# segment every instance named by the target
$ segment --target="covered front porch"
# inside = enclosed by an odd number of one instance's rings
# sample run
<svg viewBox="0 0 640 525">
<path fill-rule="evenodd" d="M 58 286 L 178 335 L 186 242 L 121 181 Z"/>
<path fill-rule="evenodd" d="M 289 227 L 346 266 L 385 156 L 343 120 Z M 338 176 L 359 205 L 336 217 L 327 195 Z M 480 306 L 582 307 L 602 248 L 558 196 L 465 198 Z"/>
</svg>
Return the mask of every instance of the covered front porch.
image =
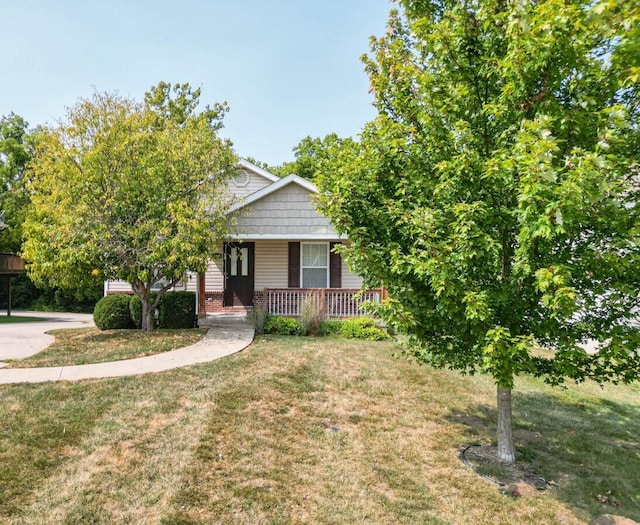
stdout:
<svg viewBox="0 0 640 525">
<path fill-rule="evenodd" d="M 271 315 L 293 317 L 301 317 L 303 310 L 303 306 L 306 302 L 312 305 L 314 309 L 326 318 L 342 318 L 366 316 L 365 302 L 380 303 L 384 297 L 384 289 L 307 288 L 267 288 L 263 290 L 254 292 L 252 303 L 238 306 L 225 306 L 223 300 L 223 292 L 206 291 L 201 287 L 199 295 L 199 314 L 201 318 L 205 317 L 209 314 L 241 314 L 250 312 L 253 307 L 263 307 Z"/>
<path fill-rule="evenodd" d="M 249 312 L 254 306 L 265 308 L 269 314 L 296 317 L 301 315 L 305 301 L 310 304 L 325 317 L 332 318 L 354 317 L 366 315 L 363 305 L 367 302 L 381 302 L 382 289 L 363 289 L 361 277 L 352 273 L 337 248 L 344 240 L 333 238 L 299 238 L 235 240 L 227 242 L 220 246 L 219 257 L 212 260 L 206 273 L 198 277 L 199 313 L 200 318 L 208 314 Z"/>
</svg>

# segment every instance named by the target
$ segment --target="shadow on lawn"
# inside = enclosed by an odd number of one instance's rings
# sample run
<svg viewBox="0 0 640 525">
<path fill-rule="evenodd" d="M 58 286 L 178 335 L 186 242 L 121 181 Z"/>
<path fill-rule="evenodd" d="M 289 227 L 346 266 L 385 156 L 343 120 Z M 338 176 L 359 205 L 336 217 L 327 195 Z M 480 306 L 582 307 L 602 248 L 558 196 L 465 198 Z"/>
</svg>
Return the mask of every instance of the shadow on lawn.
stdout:
<svg viewBox="0 0 640 525">
<path fill-rule="evenodd" d="M 640 426 L 640 407 L 612 401 L 595 396 L 577 395 L 569 389 L 557 389 L 553 394 L 514 391 L 513 410 L 514 443 L 517 460 L 523 472 L 534 473 L 546 480 L 559 499 L 594 516 L 606 513 L 623 515 L 640 522 Z M 496 409 L 487 405 L 474 405 L 464 412 L 453 412 L 448 419 L 466 427 L 470 444 L 495 445 Z M 495 471 L 487 474 L 497 477 Z"/>
</svg>

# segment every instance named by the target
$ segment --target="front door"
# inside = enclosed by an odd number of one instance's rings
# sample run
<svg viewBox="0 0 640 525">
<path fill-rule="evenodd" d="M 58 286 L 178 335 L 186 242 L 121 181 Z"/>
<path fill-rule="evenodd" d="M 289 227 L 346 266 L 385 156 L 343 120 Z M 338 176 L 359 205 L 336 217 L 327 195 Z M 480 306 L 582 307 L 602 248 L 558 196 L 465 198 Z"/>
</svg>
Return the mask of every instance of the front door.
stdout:
<svg viewBox="0 0 640 525">
<path fill-rule="evenodd" d="M 225 243 L 224 251 L 225 251 L 224 271 L 225 277 L 224 306 L 240 306 L 251 307 L 253 304 L 254 286 L 254 273 L 255 265 L 254 261 L 255 251 L 255 243 L 251 242 L 243 243 Z"/>
</svg>

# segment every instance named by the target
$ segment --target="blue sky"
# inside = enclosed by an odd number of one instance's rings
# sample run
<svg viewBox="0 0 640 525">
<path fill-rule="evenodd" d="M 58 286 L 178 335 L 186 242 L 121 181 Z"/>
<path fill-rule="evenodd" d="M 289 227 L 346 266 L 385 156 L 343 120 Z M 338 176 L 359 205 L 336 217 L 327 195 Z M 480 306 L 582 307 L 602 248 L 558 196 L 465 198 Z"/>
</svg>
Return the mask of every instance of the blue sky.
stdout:
<svg viewBox="0 0 640 525">
<path fill-rule="evenodd" d="M 141 100 L 146 89 L 160 81 L 185 82 L 202 89 L 202 102 L 211 103 L 226 100 L 230 106 L 222 134 L 233 141 L 236 152 L 274 165 L 293 159 L 292 148 L 305 136 L 321 137 L 334 131 L 341 136 L 355 136 L 375 114 L 368 91 L 368 81 L 359 57 L 369 49 L 369 35 L 382 35 L 392 3 L 386 0 L 0 0 L 2 76 L 0 83 L 0 116 L 13 112 L 25 118 L 31 125 L 54 123 L 79 99 L 91 96 L 93 91 L 112 91 Z"/>
</svg>

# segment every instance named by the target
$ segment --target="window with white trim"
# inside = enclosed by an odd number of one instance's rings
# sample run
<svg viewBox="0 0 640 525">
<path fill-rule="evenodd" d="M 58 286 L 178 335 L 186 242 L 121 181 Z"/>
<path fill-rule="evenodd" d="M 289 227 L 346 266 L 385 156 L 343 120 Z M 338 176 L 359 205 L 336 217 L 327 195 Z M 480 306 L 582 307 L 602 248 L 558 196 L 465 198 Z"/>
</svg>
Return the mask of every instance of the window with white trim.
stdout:
<svg viewBox="0 0 640 525">
<path fill-rule="evenodd" d="M 302 288 L 325 288 L 328 286 L 329 272 L 329 243 L 301 243 L 301 284 Z"/>
</svg>

